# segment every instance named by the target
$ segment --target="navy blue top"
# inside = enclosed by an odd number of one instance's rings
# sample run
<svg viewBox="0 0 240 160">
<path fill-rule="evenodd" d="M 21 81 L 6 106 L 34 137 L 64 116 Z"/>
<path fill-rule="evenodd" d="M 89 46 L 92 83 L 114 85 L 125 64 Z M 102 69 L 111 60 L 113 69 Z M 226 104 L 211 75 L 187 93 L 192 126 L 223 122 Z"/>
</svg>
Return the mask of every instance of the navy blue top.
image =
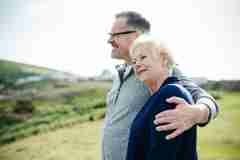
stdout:
<svg viewBox="0 0 240 160">
<path fill-rule="evenodd" d="M 130 134 L 128 146 L 127 160 L 197 160 L 197 156 L 196 143 L 197 143 L 196 136 L 196 126 L 193 127 L 185 132 L 174 139 L 170 140 L 165 139 L 166 135 L 174 131 L 156 131 L 156 127 L 153 122 L 157 113 L 174 108 L 174 105 L 166 102 L 167 98 L 174 96 L 180 97 L 186 100 L 187 102 L 192 104 L 193 102 L 192 98 L 189 92 L 182 86 L 178 83 L 178 79 L 174 77 L 169 77 L 162 85 L 158 91 L 151 96 L 142 109 L 137 115 L 133 122 L 130 130 Z"/>
</svg>

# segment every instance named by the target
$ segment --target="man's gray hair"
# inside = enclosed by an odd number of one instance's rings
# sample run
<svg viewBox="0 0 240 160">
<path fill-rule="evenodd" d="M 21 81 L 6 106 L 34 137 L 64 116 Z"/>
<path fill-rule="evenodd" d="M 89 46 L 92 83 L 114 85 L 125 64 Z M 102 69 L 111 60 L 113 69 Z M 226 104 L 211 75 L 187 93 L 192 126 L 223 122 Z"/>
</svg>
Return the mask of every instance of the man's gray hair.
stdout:
<svg viewBox="0 0 240 160">
<path fill-rule="evenodd" d="M 131 28 L 137 30 L 135 31 L 140 31 L 142 33 L 146 33 L 150 32 L 151 26 L 149 21 L 140 14 L 136 12 L 132 11 L 123 11 L 125 12 L 121 12 L 115 15 L 115 18 L 126 18 L 127 20 L 127 22 L 126 22 L 130 29 Z"/>
</svg>

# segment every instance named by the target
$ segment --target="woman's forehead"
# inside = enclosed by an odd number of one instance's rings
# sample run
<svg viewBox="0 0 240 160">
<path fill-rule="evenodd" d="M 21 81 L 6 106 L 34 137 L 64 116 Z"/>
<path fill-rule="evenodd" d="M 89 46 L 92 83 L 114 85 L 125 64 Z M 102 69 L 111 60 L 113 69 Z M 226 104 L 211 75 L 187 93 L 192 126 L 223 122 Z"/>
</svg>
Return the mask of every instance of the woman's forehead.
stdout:
<svg viewBox="0 0 240 160">
<path fill-rule="evenodd" d="M 135 56 L 139 56 L 144 55 L 148 52 L 148 48 L 147 48 L 143 46 L 139 46 L 134 49 L 132 54 Z"/>
<path fill-rule="evenodd" d="M 142 54 L 146 55 L 144 54 L 154 53 L 152 52 L 157 52 L 157 47 L 153 46 L 155 45 L 148 44 L 145 44 L 143 45 L 136 46 L 135 50 L 134 48 L 134 52 L 136 52 L 136 54 L 142 55 Z"/>
</svg>

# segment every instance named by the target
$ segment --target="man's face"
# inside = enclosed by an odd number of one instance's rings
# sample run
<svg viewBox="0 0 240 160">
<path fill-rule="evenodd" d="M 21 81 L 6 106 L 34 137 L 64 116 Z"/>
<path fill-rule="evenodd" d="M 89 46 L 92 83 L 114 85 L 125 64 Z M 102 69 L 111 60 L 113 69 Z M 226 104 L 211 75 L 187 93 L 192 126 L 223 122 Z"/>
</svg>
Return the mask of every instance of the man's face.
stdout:
<svg viewBox="0 0 240 160">
<path fill-rule="evenodd" d="M 129 54 L 129 49 L 134 40 L 137 38 L 138 34 L 136 31 L 132 30 L 129 29 L 126 23 L 126 18 L 117 18 L 113 24 L 108 42 L 109 43 L 111 44 L 112 48 L 111 58 L 120 59 L 124 60 L 128 62 L 130 61 Z"/>
</svg>

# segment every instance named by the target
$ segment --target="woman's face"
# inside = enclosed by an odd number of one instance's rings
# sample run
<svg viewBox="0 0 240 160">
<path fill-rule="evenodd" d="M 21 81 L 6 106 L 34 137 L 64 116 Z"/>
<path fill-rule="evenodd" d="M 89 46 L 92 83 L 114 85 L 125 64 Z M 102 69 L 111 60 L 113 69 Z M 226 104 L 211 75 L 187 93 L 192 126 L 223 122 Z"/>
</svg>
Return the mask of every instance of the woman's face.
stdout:
<svg viewBox="0 0 240 160">
<path fill-rule="evenodd" d="M 161 56 L 156 56 L 156 51 L 157 52 L 158 52 L 158 50 L 152 47 L 142 46 L 135 48 L 131 54 L 131 58 L 135 73 L 138 78 L 143 81 L 156 80 L 160 80 L 161 77 L 165 74 L 166 68 L 164 64 L 163 63 L 163 58 L 162 60 Z M 157 53 L 158 54 L 160 54 L 161 53 Z"/>
</svg>

